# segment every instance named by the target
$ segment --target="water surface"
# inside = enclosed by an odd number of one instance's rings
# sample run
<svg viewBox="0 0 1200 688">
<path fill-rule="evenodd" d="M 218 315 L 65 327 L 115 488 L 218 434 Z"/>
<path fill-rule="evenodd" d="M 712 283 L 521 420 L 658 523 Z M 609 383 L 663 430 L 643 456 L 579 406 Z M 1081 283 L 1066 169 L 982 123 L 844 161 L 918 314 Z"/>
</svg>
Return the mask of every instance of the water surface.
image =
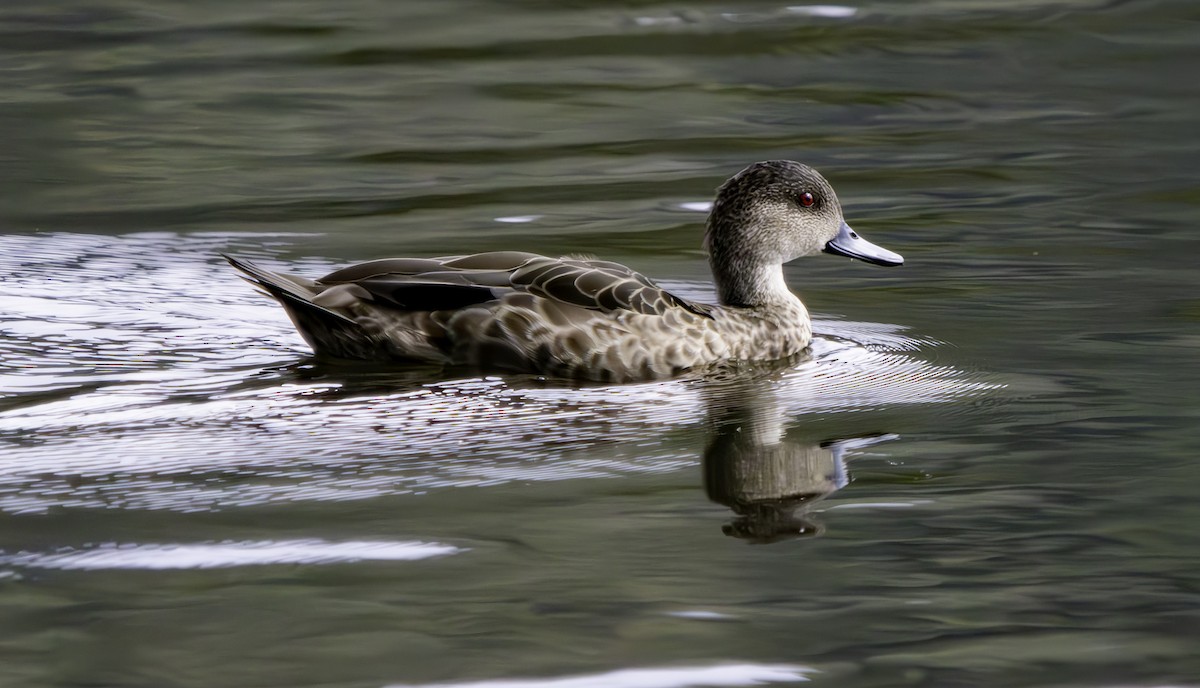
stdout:
<svg viewBox="0 0 1200 688">
<path fill-rule="evenodd" d="M 17 2 L 0 7 L 0 596 L 0 683 L 25 686 L 641 686 L 832 685 L 1146 686 L 1199 683 L 1200 466 L 1198 219 L 1200 13 L 1188 2 L 878 2 L 850 5 L 577 2 L 301 3 Z M 236 278 L 219 251 L 314 276 L 353 259 L 505 249 L 593 253 L 644 270 L 688 298 L 712 298 L 699 235 L 713 188 L 747 162 L 796 158 L 820 168 L 835 184 L 853 226 L 909 261 L 894 271 L 824 256 L 788 265 L 787 279 L 818 317 L 811 358 L 732 379 L 579 387 L 527 378 L 316 364 L 279 309 Z"/>
</svg>

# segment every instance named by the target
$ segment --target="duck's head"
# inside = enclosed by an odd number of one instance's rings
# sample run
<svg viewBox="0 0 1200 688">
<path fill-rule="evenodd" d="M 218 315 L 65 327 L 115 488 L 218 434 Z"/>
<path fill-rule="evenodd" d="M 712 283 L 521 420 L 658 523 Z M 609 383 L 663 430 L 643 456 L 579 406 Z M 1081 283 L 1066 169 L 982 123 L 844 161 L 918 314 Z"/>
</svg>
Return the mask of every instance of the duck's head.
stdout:
<svg viewBox="0 0 1200 688">
<path fill-rule="evenodd" d="M 823 252 L 846 256 L 879 265 L 896 266 L 903 264 L 903 258 L 864 239 L 845 222 L 838 198 L 828 181 L 812 168 L 794 161 L 773 160 L 753 163 L 726 181 L 719 189 L 708 219 L 704 245 L 708 252 L 723 302 L 748 305 L 762 297 L 751 294 L 768 279 L 782 281 L 781 265 L 797 258 Z"/>
</svg>

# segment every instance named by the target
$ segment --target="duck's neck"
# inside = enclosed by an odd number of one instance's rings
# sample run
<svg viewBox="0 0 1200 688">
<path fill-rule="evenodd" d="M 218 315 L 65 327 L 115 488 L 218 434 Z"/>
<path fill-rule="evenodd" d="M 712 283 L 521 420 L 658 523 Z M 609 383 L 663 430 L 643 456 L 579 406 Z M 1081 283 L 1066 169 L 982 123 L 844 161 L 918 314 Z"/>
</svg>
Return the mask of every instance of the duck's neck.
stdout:
<svg viewBox="0 0 1200 688">
<path fill-rule="evenodd" d="M 786 285 L 781 264 L 738 265 L 736 261 L 731 263 L 720 259 L 718 255 L 710 256 L 710 262 L 718 292 L 720 303 L 726 306 L 744 308 L 755 308 L 797 304 L 799 300 Z"/>
</svg>

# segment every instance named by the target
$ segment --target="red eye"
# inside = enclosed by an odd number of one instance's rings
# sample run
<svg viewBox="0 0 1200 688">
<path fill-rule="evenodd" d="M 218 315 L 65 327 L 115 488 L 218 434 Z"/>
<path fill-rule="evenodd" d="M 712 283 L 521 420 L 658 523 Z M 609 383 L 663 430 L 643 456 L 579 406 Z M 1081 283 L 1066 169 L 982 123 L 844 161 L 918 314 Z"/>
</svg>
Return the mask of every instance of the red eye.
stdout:
<svg viewBox="0 0 1200 688">
<path fill-rule="evenodd" d="M 810 207 L 814 204 L 815 200 L 813 195 L 809 192 L 805 192 L 799 195 L 799 199 L 802 206 L 806 207 Z"/>
</svg>

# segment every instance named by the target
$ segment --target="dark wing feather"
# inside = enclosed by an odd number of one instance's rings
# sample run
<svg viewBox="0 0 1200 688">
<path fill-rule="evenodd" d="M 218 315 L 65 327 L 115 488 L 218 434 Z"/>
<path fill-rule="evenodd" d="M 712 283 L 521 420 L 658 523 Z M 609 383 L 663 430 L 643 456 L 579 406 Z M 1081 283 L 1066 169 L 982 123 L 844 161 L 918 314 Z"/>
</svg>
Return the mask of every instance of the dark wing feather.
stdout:
<svg viewBox="0 0 1200 688">
<path fill-rule="evenodd" d="M 555 258 L 515 251 L 500 251 L 463 256 L 383 259 L 350 266 L 325 276 L 316 284 L 326 287 L 342 284 L 355 284 L 363 288 L 376 300 L 404 310 L 417 311 L 453 310 L 496 300 L 513 291 L 525 292 L 561 303 L 599 311 L 627 310 L 648 315 L 661 315 L 675 307 L 706 317 L 712 317 L 710 307 L 684 300 L 659 287 L 643 275 L 615 262 L 574 258 Z"/>
<path fill-rule="evenodd" d="M 340 269 L 316 281 L 320 284 L 329 285 L 348 283 L 369 278 L 390 275 L 411 275 L 444 269 L 442 262 L 433 259 L 413 258 L 391 258 L 370 261 L 353 265 Z"/>
<path fill-rule="evenodd" d="M 379 277 L 356 281 L 357 285 L 365 289 L 378 301 L 382 301 L 406 311 L 432 311 L 455 310 L 495 300 L 499 297 L 498 290 L 491 287 L 467 284 L 432 282 L 405 276 Z"/>
<path fill-rule="evenodd" d="M 500 270 L 513 271 L 533 259 L 544 257 L 537 254 L 515 251 L 496 251 L 442 259 L 443 265 L 448 268 L 468 270 Z"/>
<path fill-rule="evenodd" d="M 451 311 L 493 301 L 511 290 L 509 273 L 537 255 L 510 251 L 438 258 L 396 258 L 375 260 L 350 266 L 331 273 L 316 283 L 323 287 L 352 284 L 363 289 L 370 299 L 407 311 Z"/>
</svg>

